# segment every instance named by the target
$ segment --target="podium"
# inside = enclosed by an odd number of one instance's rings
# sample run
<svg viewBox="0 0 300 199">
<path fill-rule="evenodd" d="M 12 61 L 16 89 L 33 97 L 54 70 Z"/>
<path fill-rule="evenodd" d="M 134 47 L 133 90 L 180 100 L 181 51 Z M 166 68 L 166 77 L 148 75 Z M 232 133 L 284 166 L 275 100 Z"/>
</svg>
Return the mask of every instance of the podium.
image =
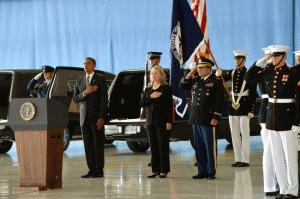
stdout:
<svg viewBox="0 0 300 199">
<path fill-rule="evenodd" d="M 20 181 L 20 186 L 22 187 L 33 188 L 38 190 L 57 189 L 62 187 L 62 170 L 63 148 L 63 143 L 64 129 L 68 123 L 67 107 L 63 104 L 54 100 L 46 98 L 16 98 L 11 100 L 9 108 L 8 119 L 8 124 L 15 133 L 15 138 L 17 149 L 19 163 Z"/>
</svg>

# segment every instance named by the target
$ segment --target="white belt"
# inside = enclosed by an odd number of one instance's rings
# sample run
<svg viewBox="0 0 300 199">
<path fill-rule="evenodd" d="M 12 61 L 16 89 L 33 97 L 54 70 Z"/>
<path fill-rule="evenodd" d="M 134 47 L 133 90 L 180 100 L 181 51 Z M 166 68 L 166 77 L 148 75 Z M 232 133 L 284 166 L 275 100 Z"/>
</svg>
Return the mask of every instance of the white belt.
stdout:
<svg viewBox="0 0 300 199">
<path fill-rule="evenodd" d="M 295 102 L 295 99 L 281 99 L 273 98 L 269 98 L 269 102 L 274 103 L 291 103 Z"/>
<path fill-rule="evenodd" d="M 249 89 L 245 91 L 240 93 L 232 93 L 233 96 L 237 97 L 242 96 L 240 97 L 245 96 L 249 96 Z"/>
<path fill-rule="evenodd" d="M 262 94 L 261 98 L 266 99 L 264 98 L 268 98 L 268 94 Z"/>
</svg>

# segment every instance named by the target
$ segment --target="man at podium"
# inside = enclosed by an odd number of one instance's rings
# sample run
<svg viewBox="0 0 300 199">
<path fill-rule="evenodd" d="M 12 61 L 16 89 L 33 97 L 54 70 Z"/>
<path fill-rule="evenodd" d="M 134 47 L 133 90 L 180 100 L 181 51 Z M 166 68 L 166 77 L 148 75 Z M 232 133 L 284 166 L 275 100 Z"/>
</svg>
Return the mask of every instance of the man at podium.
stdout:
<svg viewBox="0 0 300 199">
<path fill-rule="evenodd" d="M 88 57 L 84 59 L 84 68 L 86 75 L 78 79 L 76 84 L 73 98 L 75 102 L 79 104 L 80 108 L 80 124 L 82 132 L 86 156 L 87 163 L 89 170 L 88 174 L 80 176 L 83 178 L 94 178 L 103 177 L 104 173 L 103 171 L 104 165 L 104 143 L 105 139 L 104 130 L 104 122 L 107 118 L 108 100 L 107 86 L 105 78 L 101 75 L 95 73 L 96 63 L 95 59 Z"/>
</svg>

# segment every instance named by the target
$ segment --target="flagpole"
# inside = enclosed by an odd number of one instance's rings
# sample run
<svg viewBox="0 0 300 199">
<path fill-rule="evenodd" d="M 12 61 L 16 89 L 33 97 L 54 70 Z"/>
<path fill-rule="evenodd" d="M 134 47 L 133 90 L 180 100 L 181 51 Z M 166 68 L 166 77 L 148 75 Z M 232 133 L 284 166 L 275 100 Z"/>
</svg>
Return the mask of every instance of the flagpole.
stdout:
<svg viewBox="0 0 300 199">
<path fill-rule="evenodd" d="M 222 73 L 220 77 L 221 78 L 223 85 L 225 89 L 230 100 L 233 101 L 232 98 L 232 96 L 230 92 L 227 84 L 223 76 L 222 77 Z M 218 65 L 212 53 L 208 44 L 206 40 L 204 38 L 204 41 L 208 49 L 213 60 L 215 64 L 217 69 L 221 69 Z"/>
</svg>

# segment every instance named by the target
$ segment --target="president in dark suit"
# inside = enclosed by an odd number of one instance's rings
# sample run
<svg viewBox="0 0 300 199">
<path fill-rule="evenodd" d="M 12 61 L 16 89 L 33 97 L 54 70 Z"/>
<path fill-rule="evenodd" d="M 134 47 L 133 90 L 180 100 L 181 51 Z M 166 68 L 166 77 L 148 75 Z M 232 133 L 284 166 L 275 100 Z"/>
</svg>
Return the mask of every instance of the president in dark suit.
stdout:
<svg viewBox="0 0 300 199">
<path fill-rule="evenodd" d="M 90 57 L 86 57 L 84 63 L 84 68 L 86 75 L 78 79 L 75 89 L 73 98 L 76 103 L 79 103 L 80 111 L 80 124 L 83 136 L 85 150 L 87 163 L 89 171 L 86 175 L 81 176 L 82 178 L 86 178 L 93 177 L 91 178 L 103 177 L 104 173 L 103 171 L 104 165 L 104 143 L 105 139 L 104 130 L 104 123 L 107 118 L 108 102 L 107 86 L 105 78 L 101 75 L 95 73 L 94 71 L 96 67 L 96 61 Z"/>
</svg>

